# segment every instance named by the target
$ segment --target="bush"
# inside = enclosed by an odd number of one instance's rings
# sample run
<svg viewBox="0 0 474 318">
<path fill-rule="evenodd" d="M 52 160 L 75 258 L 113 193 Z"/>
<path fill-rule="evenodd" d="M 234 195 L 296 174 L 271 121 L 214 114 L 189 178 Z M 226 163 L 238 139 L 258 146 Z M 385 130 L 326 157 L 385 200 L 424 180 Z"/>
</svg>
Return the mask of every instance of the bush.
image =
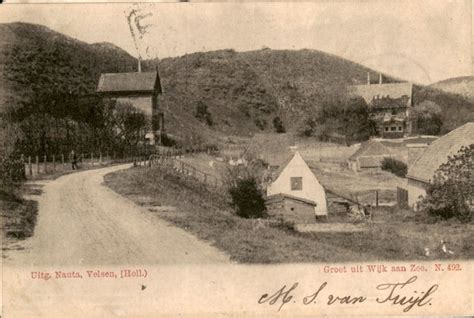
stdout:
<svg viewBox="0 0 474 318">
<path fill-rule="evenodd" d="M 431 215 L 447 219 L 455 217 L 464 222 L 468 222 L 472 219 L 474 199 L 474 183 L 471 181 L 474 180 L 474 143 L 469 146 L 461 148 L 455 156 L 449 157 L 447 163 L 440 166 L 435 175 L 433 182 L 429 185 L 426 196 L 422 201 L 420 205 L 421 209 Z"/>
<path fill-rule="evenodd" d="M 403 162 L 402 161 L 391 158 L 384 158 L 382 162 L 382 167 L 381 165 L 382 170 L 391 172 L 392 173 L 398 176 L 403 178 L 406 176 L 407 172 L 407 165 Z"/>
<path fill-rule="evenodd" d="M 22 182 L 26 180 L 25 169 L 24 163 L 19 156 L 14 156 L 16 155 L 12 154 L 8 156 L 1 159 L 0 166 L 0 172 L 1 182 L 3 186 L 11 186 Z"/>
<path fill-rule="evenodd" d="M 267 125 L 267 123 L 265 119 L 260 118 L 256 118 L 254 121 L 255 125 L 261 130 L 265 130 L 265 129 Z"/>
<path fill-rule="evenodd" d="M 208 126 L 212 126 L 213 124 L 212 116 L 210 112 L 208 110 L 208 106 L 201 101 L 199 101 L 197 106 L 196 109 L 195 117 L 199 120 L 206 123 Z"/>
<path fill-rule="evenodd" d="M 235 210 L 237 215 L 244 218 L 259 218 L 265 216 L 265 202 L 262 194 L 257 185 L 256 179 L 250 176 L 249 177 L 242 179 L 237 180 L 233 185 L 231 185 L 228 191 L 231 198 L 231 205 Z"/>
<path fill-rule="evenodd" d="M 273 125 L 277 133 L 284 133 L 286 132 L 285 128 L 283 124 L 283 122 L 280 117 L 279 118 L 278 116 L 273 119 Z"/>
</svg>

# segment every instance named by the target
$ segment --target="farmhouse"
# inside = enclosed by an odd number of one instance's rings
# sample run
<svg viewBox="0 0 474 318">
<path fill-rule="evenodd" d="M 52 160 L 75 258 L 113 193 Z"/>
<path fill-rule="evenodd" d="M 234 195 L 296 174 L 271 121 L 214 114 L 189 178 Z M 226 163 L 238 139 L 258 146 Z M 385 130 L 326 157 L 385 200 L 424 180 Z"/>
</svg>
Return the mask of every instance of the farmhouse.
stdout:
<svg viewBox="0 0 474 318">
<path fill-rule="evenodd" d="M 362 171 L 380 171 L 383 159 L 389 157 L 397 159 L 402 161 L 402 156 L 400 152 L 385 145 L 379 140 L 370 140 L 363 143 L 359 149 L 353 154 L 349 157 L 348 162 L 349 168 L 355 172 Z"/>
<path fill-rule="evenodd" d="M 110 73 L 101 74 L 97 88 L 97 92 L 105 98 L 113 101 L 114 105 L 121 104 L 127 104 L 131 105 L 138 111 L 144 113 L 147 119 L 147 127 L 144 136 L 150 144 L 160 143 L 162 134 L 164 133 L 164 117 L 163 113 L 159 111 L 158 104 L 158 97 L 162 92 L 161 83 L 159 73 L 157 71 L 153 72 Z"/>
<path fill-rule="evenodd" d="M 362 171 L 379 171 L 381 168 L 382 162 L 384 158 L 392 158 L 403 162 L 410 166 L 412 163 L 429 144 L 439 137 L 434 136 L 415 136 L 398 139 L 385 139 L 375 138 L 363 143 L 357 151 L 348 158 L 348 167 L 355 172 Z"/>
<path fill-rule="evenodd" d="M 268 186 L 266 203 L 268 211 L 270 215 L 280 215 L 300 223 L 314 222 L 318 216 L 323 216 L 327 215 L 327 211 L 326 194 L 324 189 L 299 153 L 297 151 L 285 167 L 284 165 L 281 171 L 275 181 Z"/>
<path fill-rule="evenodd" d="M 409 120 L 411 111 L 413 106 L 413 102 L 412 97 L 413 87 L 412 83 L 382 83 L 382 75 L 380 74 L 379 84 L 372 84 L 370 81 L 370 74 L 368 74 L 368 83 L 365 85 L 353 85 L 349 87 L 349 93 L 353 95 L 362 97 L 369 107 L 371 117 L 377 122 L 377 132 L 380 137 L 385 138 L 399 138 L 411 134 L 413 129 L 411 121 Z"/>
<path fill-rule="evenodd" d="M 474 121 L 464 125 L 439 138 L 428 146 L 418 158 L 414 160 L 413 164 L 409 167 L 407 177 L 408 205 L 416 209 L 416 204 L 419 200 L 420 196 L 426 195 L 426 190 L 431 181 L 434 176 L 436 171 L 442 164 L 447 162 L 449 156 L 456 154 L 462 146 L 468 146 L 474 143 Z"/>
</svg>

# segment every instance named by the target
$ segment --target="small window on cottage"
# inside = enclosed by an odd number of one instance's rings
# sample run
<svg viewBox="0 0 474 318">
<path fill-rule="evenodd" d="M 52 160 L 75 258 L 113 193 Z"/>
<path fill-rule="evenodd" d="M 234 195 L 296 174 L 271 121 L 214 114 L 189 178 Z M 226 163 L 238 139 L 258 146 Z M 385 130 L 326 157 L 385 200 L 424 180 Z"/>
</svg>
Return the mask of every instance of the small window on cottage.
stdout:
<svg viewBox="0 0 474 318">
<path fill-rule="evenodd" d="M 398 126 L 398 130 L 401 131 L 402 131 L 402 126 Z"/>
<path fill-rule="evenodd" d="M 389 127 L 385 127 L 385 131 L 388 132 L 389 131 Z"/>
<path fill-rule="evenodd" d="M 391 131 L 396 131 L 396 126 L 391 126 L 390 130 L 391 128 Z"/>
<path fill-rule="evenodd" d="M 302 190 L 302 177 L 292 177 L 290 178 L 291 186 L 291 190 Z"/>
</svg>

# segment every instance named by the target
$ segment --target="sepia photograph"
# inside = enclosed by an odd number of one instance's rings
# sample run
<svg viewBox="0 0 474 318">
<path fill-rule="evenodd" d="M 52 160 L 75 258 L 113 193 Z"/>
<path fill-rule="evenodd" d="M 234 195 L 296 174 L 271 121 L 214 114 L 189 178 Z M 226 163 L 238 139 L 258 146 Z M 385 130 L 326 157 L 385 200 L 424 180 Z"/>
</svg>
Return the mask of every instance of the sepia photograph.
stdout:
<svg viewBox="0 0 474 318">
<path fill-rule="evenodd" d="M 2 317 L 61 317 L 252 316 L 383 315 L 464 315 L 473 313 L 474 155 L 474 79 L 472 1 L 205 2 L 21 4 L 0 4 L 0 205 L 2 232 Z"/>
</svg>

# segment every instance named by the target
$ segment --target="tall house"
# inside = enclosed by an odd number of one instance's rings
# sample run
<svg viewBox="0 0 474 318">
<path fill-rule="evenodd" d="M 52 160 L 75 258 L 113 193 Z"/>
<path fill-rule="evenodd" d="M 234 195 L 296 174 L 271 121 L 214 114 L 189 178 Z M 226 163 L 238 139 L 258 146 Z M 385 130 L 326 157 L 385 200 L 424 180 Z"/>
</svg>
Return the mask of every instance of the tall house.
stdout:
<svg viewBox="0 0 474 318">
<path fill-rule="evenodd" d="M 413 130 L 412 123 L 410 119 L 410 114 L 413 107 L 413 84 L 408 82 L 402 83 L 382 83 L 381 75 L 378 84 L 372 84 L 369 77 L 367 85 L 355 85 L 349 86 L 349 93 L 353 95 L 362 97 L 369 107 L 371 116 L 376 122 L 378 135 L 384 138 L 401 138 L 411 134 Z"/>
<path fill-rule="evenodd" d="M 144 113 L 147 119 L 147 126 L 144 135 L 144 139 L 150 144 L 160 143 L 162 134 L 164 133 L 164 114 L 159 110 L 158 103 L 158 97 L 162 92 L 161 82 L 159 74 L 156 70 L 155 72 L 108 73 L 101 74 L 98 85 L 97 92 L 103 97 L 112 101 L 115 106 L 120 103 L 131 105 L 137 111 Z"/>
</svg>

